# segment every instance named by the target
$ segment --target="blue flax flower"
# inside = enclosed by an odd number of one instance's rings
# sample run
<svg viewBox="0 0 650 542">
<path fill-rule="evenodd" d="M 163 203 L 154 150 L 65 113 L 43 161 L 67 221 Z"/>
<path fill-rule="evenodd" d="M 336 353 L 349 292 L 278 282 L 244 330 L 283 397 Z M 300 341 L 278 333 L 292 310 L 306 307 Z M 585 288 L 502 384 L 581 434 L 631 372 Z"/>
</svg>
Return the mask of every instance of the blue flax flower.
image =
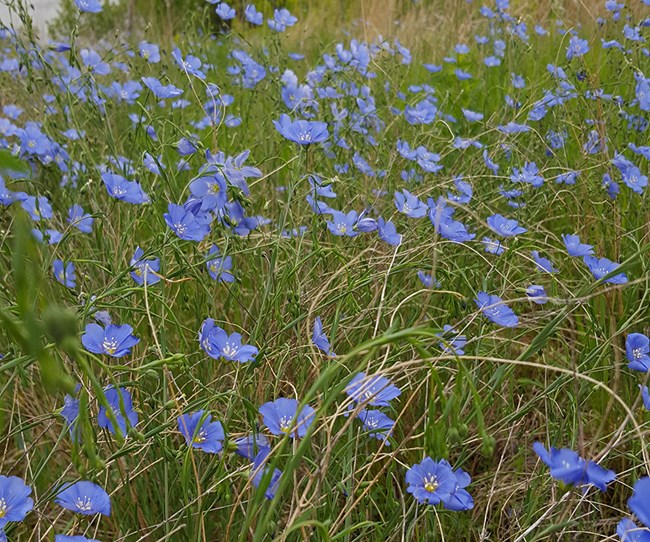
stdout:
<svg viewBox="0 0 650 542">
<path fill-rule="evenodd" d="M 159 274 L 160 268 L 160 258 L 149 259 L 147 260 L 142 259 L 144 255 L 144 251 L 138 246 L 130 262 L 130 264 L 133 269 L 130 274 L 133 279 L 138 285 L 142 285 L 146 282 L 147 285 L 151 285 L 159 282 L 161 278 Z"/>
<path fill-rule="evenodd" d="M 427 456 L 421 463 L 414 465 L 406 472 L 407 492 L 412 494 L 420 504 L 436 505 L 442 502 L 445 507 L 451 510 L 467 510 L 473 508 L 473 501 L 464 488 L 471 481 L 466 473 L 461 470 L 458 471 L 458 475 L 454 472 L 448 462 L 444 460 L 437 462 Z"/>
<path fill-rule="evenodd" d="M 506 218 L 500 214 L 496 214 L 487 218 L 487 223 L 489 228 L 499 235 L 506 237 L 514 236 L 525 233 L 527 230 L 519 225 L 517 221 Z"/>
<path fill-rule="evenodd" d="M 422 218 L 427 214 L 428 208 L 418 197 L 412 194 L 404 188 L 402 192 L 395 192 L 394 197 L 394 202 L 398 211 L 405 214 L 411 218 Z"/>
<path fill-rule="evenodd" d="M 507 306 L 502 299 L 497 296 L 488 294 L 484 292 L 479 292 L 475 301 L 476 304 L 484 315 L 491 321 L 503 327 L 514 327 L 518 325 L 518 318 L 512 309 Z"/>
<path fill-rule="evenodd" d="M 621 265 L 606 258 L 600 258 L 589 256 L 584 256 L 583 260 L 595 278 L 599 280 L 608 274 L 616 270 Z M 627 276 L 623 273 L 620 273 L 609 278 L 604 281 L 606 283 L 619 284 L 623 284 L 628 282 Z"/>
<path fill-rule="evenodd" d="M 650 477 L 644 477 L 637 481 L 634 487 L 633 496 L 629 499 L 628 504 L 630 509 L 643 524 L 645 527 L 650 528 Z"/>
<path fill-rule="evenodd" d="M 113 357 L 121 357 L 130 353 L 132 347 L 138 343 L 140 339 L 132 335 L 133 329 L 129 324 L 120 325 L 110 324 L 103 328 L 98 324 L 92 323 L 86 326 L 85 331 L 81 338 L 83 346 L 90 352 L 98 354 L 106 354 Z"/>
<path fill-rule="evenodd" d="M 122 201 L 134 204 L 141 204 L 149 202 L 149 196 L 143 190 L 139 183 L 133 181 L 129 181 L 120 175 L 106 172 L 101 174 L 102 179 L 110 196 Z"/>
<path fill-rule="evenodd" d="M 80 231 L 84 233 L 91 233 L 94 220 L 90 214 L 84 213 L 83 209 L 80 205 L 76 204 L 69 209 L 68 222 L 74 227 L 75 227 Z"/>
<path fill-rule="evenodd" d="M 323 330 L 322 322 L 320 316 L 317 316 L 314 322 L 313 328 L 312 341 L 317 347 L 328 355 L 332 357 L 336 357 L 336 355 L 332 350 L 328 339 Z"/>
<path fill-rule="evenodd" d="M 641 392 L 643 403 L 646 410 L 650 411 L 650 392 L 648 388 L 648 386 L 639 385 Z"/>
<path fill-rule="evenodd" d="M 617 525 L 617 533 L 621 540 L 621 542 L 650 542 L 650 530 L 644 528 L 640 528 L 631 520 L 627 518 L 623 518 Z"/>
<path fill-rule="evenodd" d="M 263 404 L 258 410 L 263 417 L 263 421 L 273 435 L 278 435 L 289 434 L 292 438 L 299 437 L 303 437 L 306 433 L 313 420 L 315 411 L 311 406 L 306 405 L 298 412 L 299 403 L 296 399 L 280 398 L 274 401 Z"/>
<path fill-rule="evenodd" d="M 64 264 L 62 260 L 56 259 L 53 263 L 53 273 L 57 281 L 70 289 L 74 289 L 76 285 L 75 265 L 71 262 Z"/>
<path fill-rule="evenodd" d="M 101 0 L 74 0 L 75 3 L 78 9 L 82 12 L 97 13 L 102 11 L 102 7 Z"/>
<path fill-rule="evenodd" d="M 314 143 L 319 143 L 325 141 L 329 135 L 326 123 L 323 122 L 302 120 L 292 121 L 288 115 L 282 114 L 279 121 L 272 120 L 278 132 L 285 138 L 301 145 L 308 145 Z"/>
<path fill-rule="evenodd" d="M 186 210 L 184 206 L 169 203 L 168 206 L 168 213 L 164 213 L 164 219 L 171 230 L 181 239 L 199 242 L 203 240 L 209 232 L 209 226 L 198 221 L 196 216 L 190 211 Z"/>
<path fill-rule="evenodd" d="M 265 485 L 265 497 L 270 500 L 273 499 L 278 488 L 281 479 L 282 473 L 279 469 L 275 468 L 271 474 L 270 467 L 266 467 L 265 464 L 268 458 L 268 450 L 262 450 L 257 455 L 254 460 L 252 468 L 253 477 L 251 482 L 256 489 L 261 485 L 263 481 L 268 480 L 268 485 Z"/>
<path fill-rule="evenodd" d="M 84 536 L 78 535 L 55 535 L 55 539 L 54 542 L 100 542 L 94 539 L 90 539 Z"/>
<path fill-rule="evenodd" d="M 616 478 L 616 474 L 612 471 L 604 469 L 594 462 L 583 459 L 576 452 L 566 448 L 558 449 L 552 447 L 547 451 L 541 442 L 534 442 L 533 449 L 540 458 L 550 469 L 551 476 L 565 484 L 579 486 L 593 485 L 603 492 L 607 490 L 607 485 Z"/>
<path fill-rule="evenodd" d="M 127 431 L 127 422 L 129 427 L 135 427 L 138 422 L 138 414 L 134 411 L 130 392 L 124 388 L 117 388 L 110 386 L 104 390 L 106 399 L 115 417 L 121 435 L 125 435 Z M 111 433 L 116 434 L 115 428 L 108 416 L 106 407 L 100 406 L 97 422 L 101 428 L 109 429 Z"/>
<path fill-rule="evenodd" d="M 527 287 L 525 292 L 527 297 L 532 301 L 537 304 L 542 305 L 548 302 L 548 298 L 544 288 L 540 285 L 531 285 Z"/>
<path fill-rule="evenodd" d="M 79 439 L 79 433 L 77 424 L 79 413 L 79 400 L 77 397 L 80 387 L 79 383 L 75 388 L 75 395 L 65 394 L 64 399 L 64 405 L 61 411 L 61 415 L 65 420 L 70 433 L 71 439 L 77 443 Z"/>
<path fill-rule="evenodd" d="M 89 481 L 80 481 L 72 484 L 65 484 L 59 492 L 55 500 L 56 503 L 68 510 L 84 515 L 89 515 L 102 514 L 106 516 L 110 516 L 111 510 L 111 505 L 110 498 L 106 491 L 98 485 Z"/>
<path fill-rule="evenodd" d="M 573 257 L 581 257 L 593 255 L 593 246 L 586 244 L 582 244 L 578 235 L 562 234 L 562 237 L 566 248 L 569 255 Z"/>
<path fill-rule="evenodd" d="M 231 272 L 232 268 L 232 258 L 229 256 L 221 257 L 219 249 L 216 245 L 212 245 L 209 250 L 207 255 L 209 259 L 206 262 L 208 272 L 211 278 L 219 282 L 231 283 L 235 281 L 235 278 Z"/>
<path fill-rule="evenodd" d="M 648 372 L 650 369 L 650 338 L 643 334 L 639 333 L 631 333 L 626 338 L 626 356 L 629 361 L 628 367 L 631 369 L 643 372 Z"/>
<path fill-rule="evenodd" d="M 390 401 L 401 395 L 401 390 L 390 382 L 390 380 L 380 375 L 374 375 L 368 376 L 363 372 L 358 372 L 352 379 L 345 390 L 346 394 L 355 402 L 377 407 L 385 407 L 390 405 Z"/>
<path fill-rule="evenodd" d="M 226 331 L 215 325 L 214 319 L 208 318 L 203 323 L 199 335 L 199 340 L 201 347 L 208 355 L 214 359 L 223 359 L 245 363 L 254 360 L 259 350 L 254 346 L 242 344 L 242 338 L 241 334 L 235 332 L 229 335 Z"/>
<path fill-rule="evenodd" d="M 541 257 L 538 251 L 535 250 L 530 252 L 536 264 L 537 270 L 542 272 L 549 273 L 556 273 L 560 271 L 554 267 L 551 261 L 547 258 Z"/>
<path fill-rule="evenodd" d="M 14 476 L 8 477 L 0 475 L 0 531 L 2 531 L 5 525 L 9 522 L 21 522 L 33 508 L 33 501 L 29 496 L 33 490 L 20 478 Z"/>
<path fill-rule="evenodd" d="M 187 445 L 204 451 L 208 453 L 219 453 L 223 448 L 223 441 L 225 438 L 225 433 L 222 424 L 218 421 L 211 422 L 212 416 L 203 410 L 190 414 L 183 414 L 177 418 L 178 428 L 185 439 Z"/>
<path fill-rule="evenodd" d="M 467 342 L 467 337 L 464 335 L 460 335 L 458 331 L 453 326 L 446 324 L 443 328 L 443 332 L 436 334 L 443 339 L 445 339 L 438 343 L 444 355 L 450 353 L 459 356 L 464 355 L 464 348 Z"/>
<path fill-rule="evenodd" d="M 261 452 L 269 453 L 270 449 L 270 443 L 266 435 L 253 433 L 236 439 L 234 440 L 236 447 L 235 452 L 239 455 L 253 461 L 257 454 Z"/>
<path fill-rule="evenodd" d="M 357 416 L 363 424 L 363 429 L 369 432 L 371 437 L 384 441 L 385 445 L 390 446 L 388 439 L 391 435 L 395 424 L 395 422 L 385 414 L 378 410 L 373 410 L 363 409 Z"/>
<path fill-rule="evenodd" d="M 377 226 L 379 238 L 388 244 L 392 246 L 397 246 L 401 244 L 402 239 L 402 235 L 397 232 L 396 227 L 393 222 L 389 221 L 385 221 L 381 216 L 377 220 Z"/>
</svg>

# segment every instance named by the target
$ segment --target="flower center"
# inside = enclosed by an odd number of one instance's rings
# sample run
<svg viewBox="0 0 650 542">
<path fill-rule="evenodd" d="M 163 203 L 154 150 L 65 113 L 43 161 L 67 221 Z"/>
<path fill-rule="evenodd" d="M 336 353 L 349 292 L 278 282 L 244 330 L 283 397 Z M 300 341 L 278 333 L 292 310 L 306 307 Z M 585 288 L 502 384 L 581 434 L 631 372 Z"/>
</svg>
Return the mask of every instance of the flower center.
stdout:
<svg viewBox="0 0 650 542">
<path fill-rule="evenodd" d="M 292 425 L 293 418 L 285 416 L 284 416 L 279 419 L 279 424 L 281 431 L 285 433 L 289 433 Z"/>
<path fill-rule="evenodd" d="M 92 509 L 92 505 L 91 500 L 89 497 L 85 496 L 83 497 L 78 497 L 76 500 L 75 504 L 77 508 L 81 511 L 88 511 Z"/>
<path fill-rule="evenodd" d="M 6 514 L 7 510 L 7 506 L 6 502 L 4 498 L 3 498 L 1 499 L 0 500 L 0 518 L 3 518 Z"/>
<path fill-rule="evenodd" d="M 114 354 L 117 349 L 118 344 L 116 340 L 112 338 L 105 338 L 102 344 L 102 346 L 106 353 L 110 355 Z"/>
<path fill-rule="evenodd" d="M 237 354 L 238 349 L 236 346 L 229 342 L 226 342 L 226 343 L 222 349 L 222 353 L 226 356 L 228 357 L 232 357 Z"/>
<path fill-rule="evenodd" d="M 428 492 L 432 493 L 435 492 L 439 485 L 437 478 L 433 475 L 429 475 L 425 476 L 423 481 L 424 489 Z"/>
<path fill-rule="evenodd" d="M 193 442 L 197 444 L 200 444 L 206 441 L 206 431 L 203 429 L 201 429 L 194 439 Z"/>
</svg>

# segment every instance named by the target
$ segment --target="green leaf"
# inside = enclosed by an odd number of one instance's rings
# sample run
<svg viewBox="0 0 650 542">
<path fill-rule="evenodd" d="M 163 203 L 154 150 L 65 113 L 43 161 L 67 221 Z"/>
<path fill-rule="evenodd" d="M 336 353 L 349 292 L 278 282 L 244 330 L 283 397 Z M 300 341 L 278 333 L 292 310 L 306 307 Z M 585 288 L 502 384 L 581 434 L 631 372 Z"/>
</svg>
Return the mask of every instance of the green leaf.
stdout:
<svg viewBox="0 0 650 542">
<path fill-rule="evenodd" d="M 16 177 L 30 177 L 32 172 L 31 168 L 28 163 L 14 156 L 8 151 L 4 149 L 0 149 L 0 171 Z"/>
</svg>

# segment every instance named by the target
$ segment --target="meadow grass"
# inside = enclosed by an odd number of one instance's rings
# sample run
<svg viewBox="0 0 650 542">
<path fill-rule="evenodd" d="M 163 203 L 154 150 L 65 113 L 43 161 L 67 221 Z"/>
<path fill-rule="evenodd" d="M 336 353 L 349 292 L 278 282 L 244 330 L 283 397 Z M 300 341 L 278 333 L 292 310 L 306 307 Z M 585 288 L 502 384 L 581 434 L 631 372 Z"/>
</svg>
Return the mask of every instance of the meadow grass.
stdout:
<svg viewBox="0 0 650 542">
<path fill-rule="evenodd" d="M 162 63 L 150 64 L 138 55 L 139 36 L 111 35 L 93 46 L 112 67 L 110 75 L 92 74 L 80 59 L 81 50 L 91 46 L 78 34 L 79 21 L 92 27 L 92 13 L 73 14 L 69 51 L 54 53 L 24 32 L 3 34 L 3 56 L 20 64 L 1 73 L 0 105 L 14 104 L 25 110 L 9 123 L 22 130 L 30 120 L 57 146 L 34 153 L 19 130 L 13 135 L 4 123 L 2 145 L 23 163 L 3 154 L 4 181 L 10 192 L 46 196 L 55 212 L 51 219 L 29 219 L 20 196 L 0 208 L 0 320 L 0 474 L 21 476 L 33 490 L 34 512 L 5 527 L 9 540 L 53 540 L 55 534 L 77 534 L 102 541 L 325 540 L 338 541 L 433 540 L 613 540 L 636 480 L 649 474 L 648 417 L 638 388 L 648 377 L 627 367 L 625 337 L 650 330 L 650 210 L 647 187 L 638 194 L 628 187 L 612 160 L 619 151 L 647 174 L 647 160 L 627 148 L 648 143 L 647 114 L 637 103 L 635 73 L 649 71 L 644 43 L 622 38 L 625 16 L 599 24 L 585 16 L 578 36 L 588 40 L 590 51 L 569 61 L 565 54 L 572 34 L 552 18 L 544 23 L 549 35 L 536 34 L 534 12 L 512 6 L 528 23 L 526 40 L 515 34 L 516 20 L 482 18 L 476 5 L 462 3 L 462 14 L 438 24 L 442 38 L 413 31 L 437 16 L 433 8 L 406 15 L 404 45 L 413 46 L 413 61 L 404 63 L 392 39 L 384 50 L 371 29 L 383 28 L 378 7 L 365 3 L 366 20 L 347 26 L 352 35 L 376 44 L 365 72 L 340 61 L 317 77 L 313 71 L 340 41 L 350 50 L 350 38 L 321 29 L 313 14 L 281 34 L 235 22 L 231 32 L 211 37 L 208 23 L 191 14 L 170 43 L 167 36 L 143 35 L 161 46 Z M 228 178 L 228 200 L 241 203 L 247 217 L 265 217 L 242 235 L 234 212 L 212 221 L 210 233 L 199 242 L 179 239 L 162 218 L 170 203 L 182 205 L 207 158 L 206 151 L 233 156 L 250 149 L 246 164 L 260 169 L 261 176 L 249 178 L 250 196 Z M 316 409 L 304 438 L 270 437 L 269 473 L 255 489 L 250 461 L 234 453 L 236 438 L 267 430 L 257 409 L 282 396 Z M 418 503 L 406 490 L 405 472 L 428 455 L 469 472 L 474 509 L 458 512 Z M 383 411 L 396 422 L 387 440 L 364 431 L 345 391 L 352 377 L 360 371 L 389 378 L 402 394 Z M 392 195 L 406 188 L 424 201 L 455 193 L 458 174 L 474 189 L 470 202 L 448 201 L 475 239 L 460 243 L 440 235 L 426 216 L 415 220 L 396 210 Z M 534 441 L 572 449 L 618 474 L 605 492 L 559 484 L 531 448 Z M 393 221 L 402 238 L 396 247 L 371 232 L 352 237 L 333 235 L 327 225 L 332 213 L 314 213 L 306 201 L 315 174 L 337 194 L 325 202 L 335 210 L 354 210 Z M 125 358 L 87 352 L 79 339 L 99 311 L 107 311 L 115 324 L 129 324 L 140 341 Z M 73 515 L 53 502 L 64 481 L 95 481 L 111 495 L 111 517 Z M 227 433 L 223 451 L 212 455 L 187 445 L 176 425 L 179 415 L 201 410 L 209 411 Z M 260 350 L 251 362 L 211 359 L 196 339 L 206 317 Z M 140 421 L 123 436 L 98 427 L 96 418 L 108 385 L 129 389 Z M 138 80 L 154 76 L 181 88 L 188 105 L 174 108 L 143 86 L 138 97 L 125 102 L 107 88 L 114 81 Z M 283 113 L 328 123 L 330 144 L 299 145 L 288 140 L 273 126 Z M 623 265 L 598 282 L 581 258 L 568 257 L 561 235 L 575 233 L 600 256 Z M 506 250 L 499 256 L 485 252 L 482 237 L 497 237 L 485 223 L 495 212 L 517 220 L 528 231 L 502 241 Z M 479 290 L 502 297 L 520 318 L 517 327 L 505 328 L 488 320 L 473 302 Z M 108 170 L 139 182 L 151 201 L 134 205 L 109 196 L 100 175 Z M 228 69 L 240 49 L 266 69 L 266 76 L 249 89 Z M 441 172 L 429 173 L 397 152 L 398 139 L 440 154 Z M 159 283 L 138 285 L 131 276 L 133 254 L 139 245 L 148 259 L 160 258 Z M 289 68 L 315 95 L 292 109 L 283 101 L 281 77 Z M 205 266 L 212 243 L 232 259 L 233 283 L 214 281 Z M 80 442 L 74 442 L 61 414 L 64 398 L 78 384 Z M 202 59 L 206 81 L 180 70 L 169 54 L 175 46 Z M 411 125 L 402 113 L 428 97 L 438 108 L 433 122 Z M 510 180 L 512 172 L 534 161 L 545 181 L 541 188 Z M 65 220 L 73 203 L 95 218 L 91 233 L 83 234 Z M 51 272 L 55 259 L 75 263 L 76 286 L 67 288 Z M 312 327 L 319 315 L 337 357 L 327 356 L 312 342 Z M 468 339 L 462 354 L 446 348 L 439 335 L 447 323 Z M 547 90 L 560 98 L 539 121 L 529 119 Z M 179 169 L 178 141 L 193 136 L 197 149 Z M 549 302 L 538 306 L 525 293 L 530 284 L 544 285 Z M 505 42 L 499 67 L 485 66 L 496 39 Z M 35 241 L 31 229 L 63 233 L 57 244 Z M 552 261 L 559 273 L 544 273 L 536 266 L 531 250 Z M 607 172 L 621 189 L 614 199 L 602 182 Z M 509 121 L 530 126 L 528 133 L 503 133 Z M 563 146 L 551 149 L 548 131 L 565 133 Z M 626 50 L 601 48 L 601 38 L 621 40 Z M 466 55 L 452 52 L 459 33 L 471 49 Z M 591 153 L 585 146 L 594 133 L 607 143 Z M 557 184 L 557 177 L 578 170 L 576 184 Z M 485 114 L 481 122 L 467 122 L 462 108 Z M 440 283 L 427 288 L 417 276 L 420 269 Z M 485 167 L 483 150 L 501 166 L 497 173 Z M 523 190 L 512 207 L 502 188 Z M 364 173 L 353 162 L 357 151 L 372 168 Z M 454 145 L 457 136 L 480 142 L 484 147 Z M 548 64 L 564 68 L 565 80 L 549 73 Z M 614 285 L 607 280 L 623 271 L 629 281 Z M 513 88 L 512 73 L 524 77 L 525 88 Z M 317 90 L 330 86 L 339 96 L 320 97 Z M 413 167 L 419 178 L 406 181 L 400 173 Z M 71 127 L 83 135 L 76 140 L 60 135 Z M 441 64 L 441 72 L 429 73 L 421 63 Z M 278 485 L 271 483 L 272 468 L 283 471 Z M 456 68 L 472 73 L 471 79 L 459 80 Z M 489 36 L 488 44 L 476 44 L 474 34 Z M 290 60 L 289 52 L 305 53 L 305 60 Z M 123 403 L 109 417 L 127 413 Z M 242 119 L 228 125 L 226 114 Z M 374 97 L 374 108 L 359 102 Z"/>
</svg>

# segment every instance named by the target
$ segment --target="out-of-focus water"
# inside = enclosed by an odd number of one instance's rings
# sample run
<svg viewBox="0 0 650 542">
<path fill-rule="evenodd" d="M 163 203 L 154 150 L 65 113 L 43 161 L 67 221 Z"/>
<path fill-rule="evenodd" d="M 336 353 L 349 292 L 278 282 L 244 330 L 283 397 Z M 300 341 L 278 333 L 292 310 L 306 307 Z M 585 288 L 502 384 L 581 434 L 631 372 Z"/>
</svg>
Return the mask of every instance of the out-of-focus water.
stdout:
<svg viewBox="0 0 650 542">
<path fill-rule="evenodd" d="M 32 14 L 35 24 L 40 28 L 45 29 L 48 22 L 56 16 L 59 4 L 59 0 L 28 0 L 28 4 L 33 7 Z M 9 11 L 4 0 L 0 0 L 0 21 L 8 26 L 10 20 L 9 15 Z"/>
</svg>

